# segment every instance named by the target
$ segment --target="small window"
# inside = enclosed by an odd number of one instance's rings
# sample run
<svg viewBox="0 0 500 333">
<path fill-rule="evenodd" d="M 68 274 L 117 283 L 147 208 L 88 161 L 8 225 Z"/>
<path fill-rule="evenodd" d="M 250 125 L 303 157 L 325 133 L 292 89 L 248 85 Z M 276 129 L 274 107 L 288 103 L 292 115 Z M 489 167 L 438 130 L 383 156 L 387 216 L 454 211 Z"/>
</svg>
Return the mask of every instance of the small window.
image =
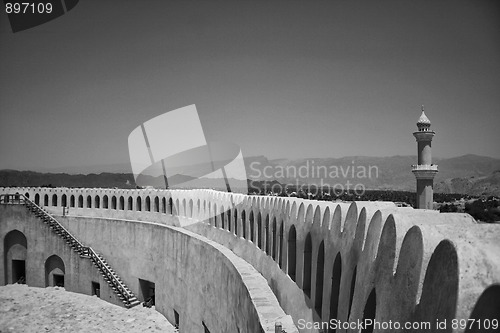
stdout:
<svg viewBox="0 0 500 333">
<path fill-rule="evenodd" d="M 92 284 L 92 295 L 95 295 L 100 298 L 100 283 L 96 282 L 93 281 Z"/>
</svg>

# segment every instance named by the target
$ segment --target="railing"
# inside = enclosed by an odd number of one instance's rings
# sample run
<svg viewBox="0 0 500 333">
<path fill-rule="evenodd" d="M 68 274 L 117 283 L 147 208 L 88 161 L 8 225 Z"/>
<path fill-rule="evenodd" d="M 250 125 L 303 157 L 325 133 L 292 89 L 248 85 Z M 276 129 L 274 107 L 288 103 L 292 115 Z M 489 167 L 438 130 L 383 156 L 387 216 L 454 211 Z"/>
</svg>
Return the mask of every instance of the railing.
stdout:
<svg viewBox="0 0 500 333">
<path fill-rule="evenodd" d="M 123 296 L 128 306 L 131 302 L 130 299 L 134 297 L 126 288 L 125 285 L 120 282 L 109 268 L 102 259 L 92 248 L 88 247 L 90 257 L 97 266 L 106 276 L 111 282 L 115 288 L 119 290 L 121 295 Z"/>
<path fill-rule="evenodd" d="M 30 210 L 43 216 L 51 226 L 56 226 L 62 237 L 69 240 L 72 245 L 79 254 L 83 256 L 89 256 L 89 248 L 85 246 L 74 236 L 63 226 L 51 215 L 39 206 L 27 198 L 22 195 L 24 203 Z"/>
<path fill-rule="evenodd" d="M 24 195 L 15 193 L 17 194 L 8 194 L 0 195 L 0 204 L 23 204 L 25 203 L 25 199 Z"/>
<path fill-rule="evenodd" d="M 434 171 L 438 171 L 438 165 L 430 164 L 432 165 L 412 165 L 412 171 L 429 170 Z"/>
</svg>

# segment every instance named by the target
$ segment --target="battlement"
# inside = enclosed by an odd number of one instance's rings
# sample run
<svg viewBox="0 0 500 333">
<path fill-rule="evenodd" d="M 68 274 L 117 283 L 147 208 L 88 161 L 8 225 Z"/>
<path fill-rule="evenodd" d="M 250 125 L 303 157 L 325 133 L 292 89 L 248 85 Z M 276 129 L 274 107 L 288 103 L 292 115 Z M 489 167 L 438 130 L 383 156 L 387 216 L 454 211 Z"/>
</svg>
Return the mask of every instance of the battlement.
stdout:
<svg viewBox="0 0 500 333">
<path fill-rule="evenodd" d="M 467 214 L 443 214 L 433 211 L 399 208 L 393 203 L 373 202 L 336 203 L 277 197 L 252 196 L 205 190 L 154 190 L 39 188 L 0 188 L 0 193 L 20 193 L 57 215 L 63 215 L 63 207 L 69 207 L 69 214 L 64 220 L 69 230 L 114 260 L 113 266 L 119 268 L 126 279 L 135 281 L 140 274 L 153 275 L 162 268 L 161 262 L 151 262 L 151 273 L 143 264 L 136 268 L 133 251 L 126 251 L 122 254 L 110 248 L 106 237 L 112 237 L 115 246 L 121 240 L 134 238 L 148 239 L 153 225 L 183 230 L 231 251 L 253 267 L 263 277 L 283 311 L 292 317 L 300 332 L 316 332 L 320 330 L 301 328 L 299 320 L 307 322 L 326 322 L 332 319 L 347 321 L 373 319 L 400 323 L 459 319 L 498 318 L 491 310 L 500 308 L 499 288 L 500 278 L 500 225 L 479 224 Z M 154 246 L 171 253 L 177 253 L 182 243 L 164 243 L 152 237 Z M 196 249 L 184 249 L 195 256 L 204 256 Z M 169 285 L 171 293 L 182 293 Z M 456 332 L 466 331 L 457 327 Z"/>
</svg>

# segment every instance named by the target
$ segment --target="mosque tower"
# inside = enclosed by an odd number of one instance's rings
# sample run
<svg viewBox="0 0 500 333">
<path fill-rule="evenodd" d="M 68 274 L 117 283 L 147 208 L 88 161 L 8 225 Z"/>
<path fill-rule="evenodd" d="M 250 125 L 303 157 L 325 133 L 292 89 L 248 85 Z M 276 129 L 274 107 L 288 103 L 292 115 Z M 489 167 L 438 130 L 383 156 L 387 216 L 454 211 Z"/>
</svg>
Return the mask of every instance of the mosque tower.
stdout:
<svg viewBox="0 0 500 333">
<path fill-rule="evenodd" d="M 438 166 L 432 164 L 431 143 L 432 139 L 436 132 L 430 130 L 431 122 L 425 114 L 423 105 L 422 108 L 422 113 L 417 123 L 418 131 L 413 133 L 416 139 L 418 146 L 418 165 L 412 165 L 412 171 L 416 178 L 417 186 L 417 192 L 416 209 L 433 209 L 433 180 L 438 170 Z"/>
</svg>

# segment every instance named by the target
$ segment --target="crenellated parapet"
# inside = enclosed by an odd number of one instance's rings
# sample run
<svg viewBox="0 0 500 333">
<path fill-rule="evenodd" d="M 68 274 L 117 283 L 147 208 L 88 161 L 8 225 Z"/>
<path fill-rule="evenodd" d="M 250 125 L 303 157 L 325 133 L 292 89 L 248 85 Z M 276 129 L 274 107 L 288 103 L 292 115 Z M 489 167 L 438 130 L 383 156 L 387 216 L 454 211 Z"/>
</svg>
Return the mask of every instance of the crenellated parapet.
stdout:
<svg viewBox="0 0 500 333">
<path fill-rule="evenodd" d="M 432 211 L 396 207 L 393 203 L 375 202 L 334 203 L 291 198 L 256 196 L 227 193 L 210 190 L 100 189 L 40 188 L 0 188 L 0 193 L 22 193 L 55 214 L 62 214 L 62 207 L 69 207 L 69 215 L 127 219 L 160 223 L 181 227 L 221 244 L 252 265 L 267 281 L 283 310 L 290 315 L 301 332 L 318 332 L 315 328 L 301 327 L 301 323 L 326 322 L 335 319 L 345 322 L 367 319 L 373 319 L 381 323 L 396 322 L 404 327 L 374 330 L 388 332 L 416 332 L 422 329 L 404 329 L 405 323 L 430 323 L 432 331 L 444 331 L 436 328 L 436 323 L 447 322 L 447 331 L 474 332 L 460 326 L 452 327 L 453 319 L 479 319 L 500 320 L 500 224 L 479 224 L 470 215 L 454 213 L 444 214 Z"/>
</svg>

